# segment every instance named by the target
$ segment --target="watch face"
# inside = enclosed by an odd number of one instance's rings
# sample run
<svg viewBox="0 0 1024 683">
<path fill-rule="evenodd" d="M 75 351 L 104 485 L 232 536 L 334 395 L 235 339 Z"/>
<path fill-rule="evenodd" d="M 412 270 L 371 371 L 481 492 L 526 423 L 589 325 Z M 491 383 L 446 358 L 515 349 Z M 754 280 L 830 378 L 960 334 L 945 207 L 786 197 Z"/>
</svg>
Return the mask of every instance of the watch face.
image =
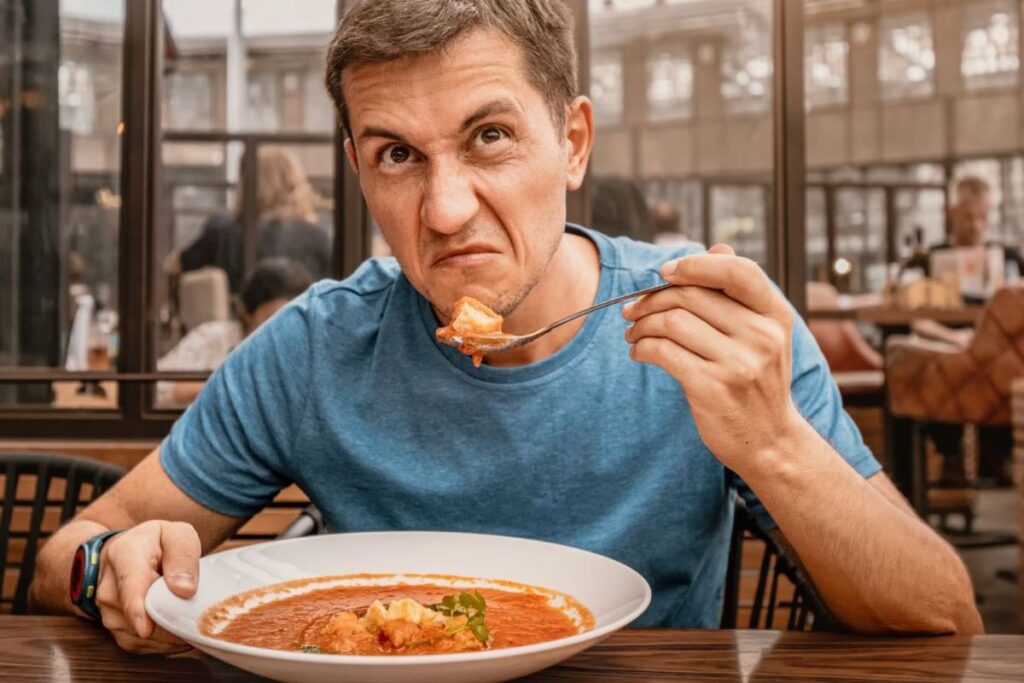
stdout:
<svg viewBox="0 0 1024 683">
<path fill-rule="evenodd" d="M 77 603 L 81 595 L 84 581 L 86 560 L 85 551 L 81 546 L 76 551 L 72 564 L 70 585 L 71 593 L 71 599 L 73 603 Z"/>
</svg>

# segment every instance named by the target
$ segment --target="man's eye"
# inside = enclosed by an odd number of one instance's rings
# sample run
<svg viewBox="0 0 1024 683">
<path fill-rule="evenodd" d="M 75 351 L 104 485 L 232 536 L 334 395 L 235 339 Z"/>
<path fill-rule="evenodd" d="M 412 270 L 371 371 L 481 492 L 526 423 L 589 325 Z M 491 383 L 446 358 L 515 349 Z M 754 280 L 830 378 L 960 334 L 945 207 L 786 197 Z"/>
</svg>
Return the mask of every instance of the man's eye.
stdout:
<svg viewBox="0 0 1024 683">
<path fill-rule="evenodd" d="M 407 146 L 401 145 L 392 145 L 384 150 L 382 156 L 382 161 L 387 164 L 399 165 L 409 161 L 412 156 L 412 151 Z"/>
<path fill-rule="evenodd" d="M 507 137 L 506 133 L 502 129 L 495 127 L 487 127 L 480 131 L 477 136 L 477 141 L 485 145 L 490 145 L 501 141 Z"/>
</svg>

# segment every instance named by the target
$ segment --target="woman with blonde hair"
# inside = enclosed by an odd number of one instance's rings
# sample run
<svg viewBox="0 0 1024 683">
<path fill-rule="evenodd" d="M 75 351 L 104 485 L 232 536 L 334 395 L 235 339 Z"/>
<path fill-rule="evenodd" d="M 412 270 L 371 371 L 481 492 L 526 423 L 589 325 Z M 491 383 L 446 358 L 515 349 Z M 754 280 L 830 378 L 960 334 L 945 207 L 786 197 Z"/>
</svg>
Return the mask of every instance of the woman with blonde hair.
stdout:
<svg viewBox="0 0 1024 683">
<path fill-rule="evenodd" d="M 259 220 L 256 247 L 257 259 L 277 256 L 296 261 L 317 280 L 330 275 L 330 240 L 327 232 L 315 223 L 317 196 L 296 154 L 280 146 L 262 145 L 257 148 L 257 203 Z M 165 262 L 165 269 L 173 275 L 211 266 L 223 269 L 227 274 L 231 292 L 237 293 L 244 275 L 244 250 L 245 228 L 243 213 L 244 199 L 242 186 L 238 185 L 233 213 L 211 217 L 196 240 L 180 251 L 172 252 Z"/>
</svg>

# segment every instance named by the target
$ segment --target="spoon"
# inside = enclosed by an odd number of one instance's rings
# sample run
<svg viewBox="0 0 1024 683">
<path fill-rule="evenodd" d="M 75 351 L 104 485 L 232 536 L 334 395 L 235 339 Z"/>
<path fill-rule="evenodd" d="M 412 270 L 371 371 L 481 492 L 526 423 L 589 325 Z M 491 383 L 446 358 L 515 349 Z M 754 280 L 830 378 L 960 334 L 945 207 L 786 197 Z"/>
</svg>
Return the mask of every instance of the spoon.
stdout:
<svg viewBox="0 0 1024 683">
<path fill-rule="evenodd" d="M 530 333 L 523 335 L 514 335 L 497 332 L 485 334 L 450 334 L 441 339 L 442 342 L 457 348 L 468 355 L 472 355 L 504 352 L 524 346 L 547 334 L 561 326 L 598 310 L 666 289 L 673 286 L 670 282 L 613 298 L 577 312 Z"/>
</svg>

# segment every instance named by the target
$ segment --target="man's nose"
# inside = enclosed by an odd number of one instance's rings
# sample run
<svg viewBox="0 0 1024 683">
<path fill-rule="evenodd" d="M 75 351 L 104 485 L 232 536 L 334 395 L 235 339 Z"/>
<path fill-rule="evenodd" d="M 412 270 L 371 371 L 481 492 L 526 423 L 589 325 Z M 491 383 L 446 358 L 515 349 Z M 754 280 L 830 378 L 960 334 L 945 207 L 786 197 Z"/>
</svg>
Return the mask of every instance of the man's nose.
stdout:
<svg viewBox="0 0 1024 683">
<path fill-rule="evenodd" d="M 471 180 L 456 161 L 438 161 L 431 164 L 426 176 L 423 200 L 421 208 L 421 220 L 424 226 L 438 233 L 453 234 L 461 230 L 470 223 L 479 210 L 479 202 Z"/>
</svg>

